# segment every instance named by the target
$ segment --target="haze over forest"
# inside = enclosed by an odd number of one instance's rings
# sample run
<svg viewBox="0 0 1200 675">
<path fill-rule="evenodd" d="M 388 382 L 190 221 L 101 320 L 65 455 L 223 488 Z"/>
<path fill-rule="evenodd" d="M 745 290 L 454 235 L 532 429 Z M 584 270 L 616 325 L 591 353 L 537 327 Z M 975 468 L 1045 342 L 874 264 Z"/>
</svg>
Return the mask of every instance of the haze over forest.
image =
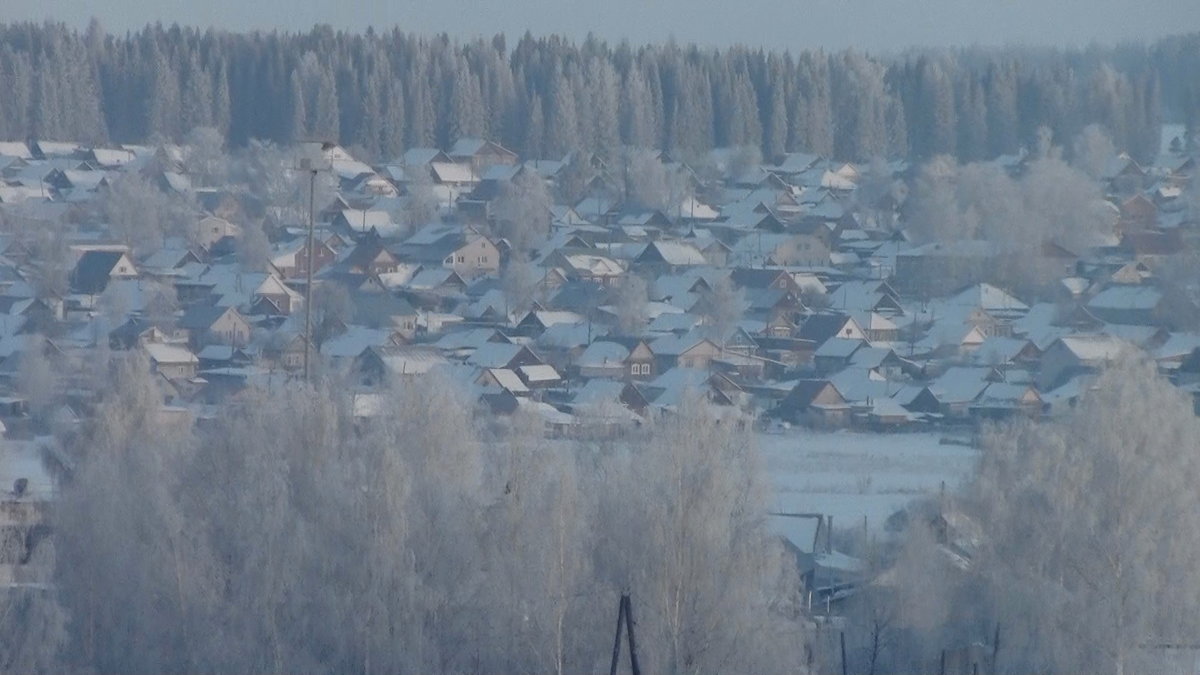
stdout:
<svg viewBox="0 0 1200 675">
<path fill-rule="evenodd" d="M 335 0 L 263 0 L 251 3 L 228 0 L 201 2 L 153 2 L 149 0 L 107 0 L 100 15 L 108 29 L 121 33 L 156 22 L 239 30 L 249 29 L 303 31 L 318 23 L 358 31 L 399 26 L 404 30 L 427 34 L 445 32 L 460 39 L 505 33 L 513 40 L 529 30 L 537 35 L 560 34 L 579 41 L 590 33 L 611 41 L 627 39 L 637 43 L 660 43 L 668 39 L 724 47 L 737 43 L 770 49 L 841 48 L 851 46 L 869 51 L 894 50 L 914 46 L 1005 45 L 1078 46 L 1156 39 L 1169 34 L 1200 29 L 1200 6 L 1187 0 L 1151 0 L 1135 3 L 1118 0 L 1083 0 L 986 2 L 954 0 L 806 0 L 784 4 L 755 0 L 736 2 L 665 0 L 621 0 L 599 3 L 576 0 L 525 0 L 515 3 L 457 0 L 438 2 L 363 0 L 348 3 Z M 82 28 L 100 6 L 85 0 L 8 0 L 0 11 L 0 20 L 58 20 Z"/>
</svg>

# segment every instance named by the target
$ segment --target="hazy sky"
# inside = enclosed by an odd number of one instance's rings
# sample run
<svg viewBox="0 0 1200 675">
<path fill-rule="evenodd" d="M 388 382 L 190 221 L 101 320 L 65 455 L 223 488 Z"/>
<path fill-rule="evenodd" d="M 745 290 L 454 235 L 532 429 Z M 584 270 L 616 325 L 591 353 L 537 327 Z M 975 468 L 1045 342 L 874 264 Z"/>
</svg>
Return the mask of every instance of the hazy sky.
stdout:
<svg viewBox="0 0 1200 675">
<path fill-rule="evenodd" d="M 872 50 L 889 50 L 910 45 L 987 44 L 1083 45 L 1095 41 L 1106 43 L 1200 30 L 1200 0 L 441 0 L 435 3 L 418 0 L 0 0 L 0 21 L 56 19 L 82 26 L 94 15 L 111 31 L 123 31 L 156 21 L 239 29 L 253 28 L 303 30 L 318 22 L 356 30 L 397 25 L 410 32 L 443 32 L 465 37 L 503 32 L 518 36 L 528 29 L 536 34 L 559 33 L 578 39 L 590 31 L 613 41 L 625 38 L 637 43 L 661 41 L 671 36 L 682 42 L 723 45 L 739 42 L 756 46 L 800 48 L 808 46 L 842 47 L 852 45 Z"/>
</svg>

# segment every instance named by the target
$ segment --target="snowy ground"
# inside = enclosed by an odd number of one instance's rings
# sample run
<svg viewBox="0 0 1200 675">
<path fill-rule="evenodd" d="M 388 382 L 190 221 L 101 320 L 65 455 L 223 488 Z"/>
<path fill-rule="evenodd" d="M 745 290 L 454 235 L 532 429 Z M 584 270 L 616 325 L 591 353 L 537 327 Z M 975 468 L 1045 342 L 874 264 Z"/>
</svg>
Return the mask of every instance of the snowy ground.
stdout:
<svg viewBox="0 0 1200 675">
<path fill-rule="evenodd" d="M 944 481 L 948 491 L 959 485 L 973 472 L 979 451 L 961 444 L 942 444 L 944 434 L 935 433 L 874 434 L 844 431 L 824 432 L 793 429 L 781 434 L 760 433 L 759 444 L 767 469 L 777 489 L 775 509 L 781 512 L 812 512 L 833 516 L 835 528 L 861 527 L 865 515 L 869 529 L 880 529 L 887 517 L 921 495 L 936 494 Z"/>
</svg>

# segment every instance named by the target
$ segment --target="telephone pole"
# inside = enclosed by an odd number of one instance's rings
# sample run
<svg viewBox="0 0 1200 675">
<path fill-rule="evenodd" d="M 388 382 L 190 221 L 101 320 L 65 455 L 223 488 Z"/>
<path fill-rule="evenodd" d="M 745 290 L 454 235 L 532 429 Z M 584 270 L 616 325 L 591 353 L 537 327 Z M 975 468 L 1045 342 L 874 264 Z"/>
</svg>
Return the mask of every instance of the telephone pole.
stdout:
<svg viewBox="0 0 1200 675">
<path fill-rule="evenodd" d="M 311 323 L 312 294 L 314 254 L 314 215 L 315 181 L 318 170 L 314 165 L 311 159 L 306 157 L 301 160 L 300 165 L 301 169 L 309 174 L 309 205 L 308 212 L 305 301 L 304 346 L 303 364 L 304 380 L 307 384 L 310 380 L 310 355 L 312 342 Z"/>
<path fill-rule="evenodd" d="M 631 599 L 629 593 L 623 593 L 620 599 L 617 624 L 610 668 L 610 675 L 616 675 L 620 659 L 622 630 L 624 629 L 626 640 L 629 646 L 631 675 L 641 675 L 640 665 L 638 661 L 634 631 L 634 624 Z"/>
</svg>

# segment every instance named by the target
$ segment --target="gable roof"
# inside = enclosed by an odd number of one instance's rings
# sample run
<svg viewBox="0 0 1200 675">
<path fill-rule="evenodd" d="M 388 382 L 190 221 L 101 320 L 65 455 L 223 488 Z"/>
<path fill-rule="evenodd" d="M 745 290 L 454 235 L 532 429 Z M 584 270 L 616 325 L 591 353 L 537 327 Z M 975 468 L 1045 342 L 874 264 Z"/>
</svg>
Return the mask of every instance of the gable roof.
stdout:
<svg viewBox="0 0 1200 675">
<path fill-rule="evenodd" d="M 517 344 L 507 343 L 485 342 L 476 349 L 467 360 L 469 364 L 484 368 L 506 368 L 527 347 Z"/>
<path fill-rule="evenodd" d="M 191 305 L 184 312 L 179 321 L 179 327 L 190 330 L 206 330 L 227 313 L 232 312 L 237 313 L 235 309 L 231 307 L 196 305 Z"/>
<path fill-rule="evenodd" d="M 78 292 L 93 294 L 102 292 L 109 282 L 112 271 L 125 256 L 122 251 L 99 250 L 88 250 L 83 253 L 77 262 L 71 274 L 72 288 Z"/>
<path fill-rule="evenodd" d="M 1022 313 L 1028 311 L 1029 307 L 1017 298 L 999 288 L 986 283 L 979 283 L 968 287 L 951 298 L 949 304 L 966 307 L 979 308 L 990 313 Z"/>
<path fill-rule="evenodd" d="M 827 391 L 831 390 L 842 403 L 846 402 L 845 398 L 833 383 L 824 379 L 801 379 L 796 381 L 787 397 L 789 401 L 799 409 L 808 408 L 820 396 Z"/>
<path fill-rule="evenodd" d="M 707 265 L 707 261 L 701 252 L 693 246 L 682 242 L 656 241 L 648 244 L 635 258 L 635 262 L 663 262 L 669 265 L 678 266 Z"/>
<path fill-rule="evenodd" d="M 825 313 L 811 315 L 801 326 L 797 336 L 802 339 L 811 340 L 816 343 L 822 343 L 830 339 L 844 334 L 844 327 L 852 323 L 857 326 L 856 321 L 849 315 L 837 313 Z"/>
</svg>

